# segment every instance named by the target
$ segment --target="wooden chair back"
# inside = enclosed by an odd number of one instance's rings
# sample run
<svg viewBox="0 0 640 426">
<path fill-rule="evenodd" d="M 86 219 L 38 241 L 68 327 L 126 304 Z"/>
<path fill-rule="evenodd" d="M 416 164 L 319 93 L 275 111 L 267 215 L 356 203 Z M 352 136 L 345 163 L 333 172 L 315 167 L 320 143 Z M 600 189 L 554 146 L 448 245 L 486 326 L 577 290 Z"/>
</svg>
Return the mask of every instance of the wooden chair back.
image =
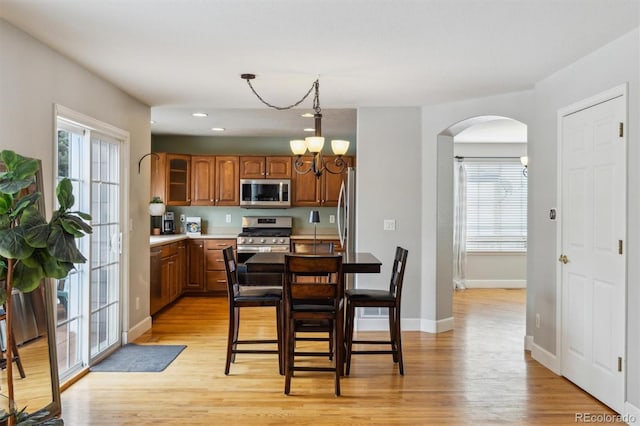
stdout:
<svg viewBox="0 0 640 426">
<path fill-rule="evenodd" d="M 237 270 L 237 265 L 232 246 L 228 246 L 222 250 L 224 260 L 227 283 L 227 291 L 230 302 L 232 301 L 234 297 L 239 291 L 239 286 Z"/>
<path fill-rule="evenodd" d="M 328 304 L 336 304 L 340 303 L 344 295 L 342 267 L 342 256 L 338 255 L 285 255 L 285 264 L 284 291 L 285 304 L 290 307 L 292 304 L 310 302 Z M 309 281 L 309 277 L 323 278 L 319 281 Z M 331 281 L 325 278 L 331 276 Z"/>
<path fill-rule="evenodd" d="M 403 284 L 403 280 L 405 269 L 408 252 L 408 250 L 398 246 L 396 249 L 390 282 L 390 293 L 395 295 L 395 297 L 397 304 L 401 300 L 401 296 Z"/>
</svg>

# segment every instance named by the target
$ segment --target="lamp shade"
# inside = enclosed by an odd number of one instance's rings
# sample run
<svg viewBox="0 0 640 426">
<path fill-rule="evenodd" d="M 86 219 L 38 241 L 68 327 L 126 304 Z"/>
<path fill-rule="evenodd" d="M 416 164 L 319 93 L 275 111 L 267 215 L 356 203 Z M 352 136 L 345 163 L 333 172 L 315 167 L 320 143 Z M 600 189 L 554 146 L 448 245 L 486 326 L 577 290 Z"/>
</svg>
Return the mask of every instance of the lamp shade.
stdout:
<svg viewBox="0 0 640 426">
<path fill-rule="evenodd" d="M 320 220 L 319 211 L 312 210 L 310 213 L 309 218 L 309 223 L 320 223 Z"/>
<path fill-rule="evenodd" d="M 321 152 L 324 145 L 324 137 L 318 136 L 311 136 L 313 137 L 309 137 L 305 138 L 307 145 L 308 150 L 312 153 L 317 153 Z"/>
<path fill-rule="evenodd" d="M 349 141 L 336 139 L 331 141 L 332 150 L 335 155 L 345 155 L 348 149 L 349 145 Z"/>
<path fill-rule="evenodd" d="M 306 152 L 307 148 L 307 144 L 305 140 L 291 140 L 290 142 L 290 146 L 292 151 L 294 155 L 302 155 Z"/>
</svg>

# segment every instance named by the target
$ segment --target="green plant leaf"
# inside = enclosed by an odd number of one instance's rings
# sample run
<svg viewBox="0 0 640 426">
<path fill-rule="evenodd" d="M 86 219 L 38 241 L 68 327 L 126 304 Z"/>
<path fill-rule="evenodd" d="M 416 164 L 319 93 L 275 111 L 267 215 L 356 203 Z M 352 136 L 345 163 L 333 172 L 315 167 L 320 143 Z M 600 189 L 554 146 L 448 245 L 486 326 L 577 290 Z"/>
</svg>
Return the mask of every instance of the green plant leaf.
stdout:
<svg viewBox="0 0 640 426">
<path fill-rule="evenodd" d="M 13 197 L 11 194 L 7 193 L 0 193 L 0 215 L 4 215 L 9 213 L 12 208 L 13 204 Z"/>
<path fill-rule="evenodd" d="M 72 235 L 65 233 L 64 229 L 59 225 L 52 225 L 47 244 L 47 247 L 52 256 L 63 262 L 82 263 L 86 262 L 86 258 L 81 253 L 76 246 L 75 240 Z"/>
<path fill-rule="evenodd" d="M 29 207 L 34 206 L 35 204 L 41 196 L 42 193 L 36 192 L 27 195 L 23 197 L 18 200 L 14 209 L 11 215 L 13 218 L 17 218 L 23 211 Z"/>
<path fill-rule="evenodd" d="M 25 258 L 31 255 L 34 248 L 28 244 L 25 238 L 25 229 L 21 226 L 4 230 L 0 230 L 0 255 L 6 258 L 17 259 Z"/>
<path fill-rule="evenodd" d="M 7 170 L 11 171 L 15 169 L 19 161 L 20 156 L 11 150 L 4 150 L 0 152 L 0 158 L 5 165 Z"/>
<path fill-rule="evenodd" d="M 7 297 L 7 293 L 5 288 L 0 288 L 0 304 L 2 304 L 3 305 L 6 301 Z M 4 419 L 1 417 L 2 413 L 0 413 L 0 420 Z"/>
<path fill-rule="evenodd" d="M 73 195 L 73 188 L 71 182 L 67 177 L 59 182 L 56 188 L 56 195 L 60 206 L 60 210 L 65 211 L 69 209 L 74 205 L 75 199 Z"/>
<path fill-rule="evenodd" d="M 37 160 L 29 158 L 18 156 L 22 158 L 20 158 L 14 170 L 14 174 L 16 179 L 20 180 L 34 177 L 39 168 L 39 164 Z"/>
<path fill-rule="evenodd" d="M 5 259 L 1 257 L 0 258 L 0 280 L 4 280 L 6 279 L 7 271 L 7 263 Z"/>
<path fill-rule="evenodd" d="M 61 220 L 64 222 L 69 222 L 73 223 L 75 229 L 83 232 L 88 234 L 92 234 L 92 227 L 81 219 L 80 217 L 67 213 L 60 216 Z M 82 236 L 84 235 L 80 235 L 80 237 Z"/>
<path fill-rule="evenodd" d="M 71 212 L 77 214 L 79 217 L 87 221 L 93 220 L 92 219 L 91 215 L 83 212 L 77 211 L 73 212 Z M 90 233 L 92 232 L 87 232 Z"/>
<path fill-rule="evenodd" d="M 21 224 L 25 229 L 25 238 L 29 245 L 36 248 L 45 248 L 47 245 L 47 241 L 50 230 L 50 227 L 44 218 L 40 213 L 35 206 L 31 206 L 25 210 L 22 216 Z"/>
<path fill-rule="evenodd" d="M 39 285 L 42 278 L 44 278 L 44 270 L 39 266 L 36 268 L 27 267 L 22 261 L 15 266 L 12 283 L 14 288 L 18 289 L 25 293 L 35 290 Z"/>
<path fill-rule="evenodd" d="M 6 173 L 0 180 L 0 193 L 4 193 L 15 194 L 26 188 L 30 186 L 34 181 L 33 177 L 24 179 L 15 179 L 12 173 Z"/>
</svg>

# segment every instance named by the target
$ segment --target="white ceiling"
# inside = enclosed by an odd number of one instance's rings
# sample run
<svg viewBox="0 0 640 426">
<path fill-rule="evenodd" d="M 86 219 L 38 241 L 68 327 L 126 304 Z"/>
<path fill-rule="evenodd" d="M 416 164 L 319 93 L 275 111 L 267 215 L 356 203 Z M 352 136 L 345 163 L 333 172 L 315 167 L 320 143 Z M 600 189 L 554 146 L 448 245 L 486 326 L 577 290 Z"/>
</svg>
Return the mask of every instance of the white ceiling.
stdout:
<svg viewBox="0 0 640 426">
<path fill-rule="evenodd" d="M 529 89 L 538 81 L 638 26 L 638 0 L 231 0 L 0 0 L 1 17 L 105 78 L 152 107 L 153 132 L 210 135 L 212 126 L 226 127 L 225 135 L 293 135 L 312 122 L 299 116 L 302 110 L 286 112 L 264 109 L 240 77 L 240 73 L 257 73 L 254 85 L 263 98 L 276 105 L 288 105 L 298 100 L 309 88 L 316 77 L 320 76 L 320 99 L 325 115 L 322 132 L 327 136 L 355 133 L 355 112 L 333 114 L 330 109 L 349 109 L 361 106 L 418 106 Z M 197 109 L 209 112 L 207 119 L 195 119 L 189 114 Z M 311 99 L 302 106 L 311 109 Z"/>
</svg>

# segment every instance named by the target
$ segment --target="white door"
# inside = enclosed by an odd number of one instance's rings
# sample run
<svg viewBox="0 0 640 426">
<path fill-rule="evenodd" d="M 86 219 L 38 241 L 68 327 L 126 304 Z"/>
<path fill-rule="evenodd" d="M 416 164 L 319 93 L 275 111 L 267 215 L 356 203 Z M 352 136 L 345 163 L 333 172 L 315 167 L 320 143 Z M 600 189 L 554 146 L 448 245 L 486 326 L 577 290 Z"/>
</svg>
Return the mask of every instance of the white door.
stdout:
<svg viewBox="0 0 640 426">
<path fill-rule="evenodd" d="M 625 259 L 626 211 L 626 145 L 622 127 L 626 116 L 626 100 L 624 96 L 617 96 L 561 117 L 561 151 L 562 255 L 566 256 L 562 268 L 562 331 L 562 374 L 576 384 L 618 412 L 622 412 L 624 403 L 624 366 L 626 285 Z"/>
</svg>

